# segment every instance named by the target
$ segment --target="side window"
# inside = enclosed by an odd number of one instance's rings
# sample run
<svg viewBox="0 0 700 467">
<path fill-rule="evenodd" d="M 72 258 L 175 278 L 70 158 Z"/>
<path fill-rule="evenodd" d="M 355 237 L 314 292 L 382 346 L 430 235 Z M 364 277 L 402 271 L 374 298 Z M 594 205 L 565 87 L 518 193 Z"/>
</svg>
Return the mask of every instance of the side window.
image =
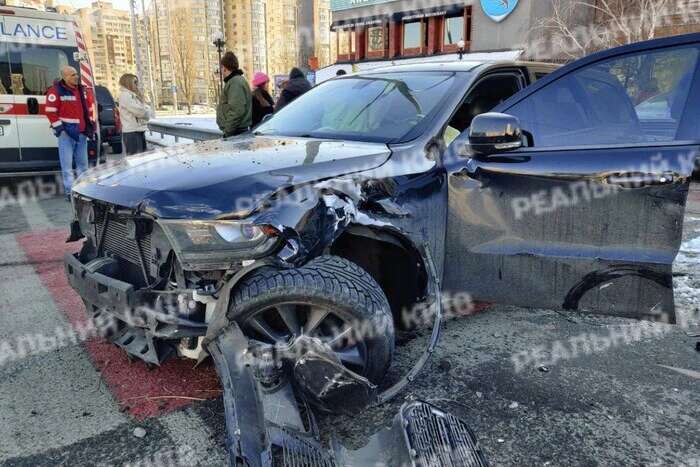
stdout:
<svg viewBox="0 0 700 467">
<path fill-rule="evenodd" d="M 514 74 L 498 74 L 484 79 L 471 90 L 458 110 L 450 121 L 445 131 L 444 136 L 445 142 L 447 146 L 464 131 L 471 126 L 472 120 L 478 115 L 488 112 L 506 100 L 521 89 L 521 82 L 518 76 Z"/>
<path fill-rule="evenodd" d="M 65 66 L 70 64 L 67 53 L 60 48 L 44 47 L 12 47 L 10 54 L 10 64 L 11 74 L 10 93 L 17 95 L 44 95 L 48 87 L 52 85 L 53 81 L 60 78 L 61 69 Z"/>
<path fill-rule="evenodd" d="M 532 133 L 536 147 L 555 147 L 585 145 L 634 144 L 674 141 L 688 96 L 691 82 L 698 58 L 698 50 L 693 47 L 635 54 L 594 64 L 564 76 L 507 110 L 509 114 L 519 117 L 523 128 Z"/>
<path fill-rule="evenodd" d="M 7 51 L 7 43 L 0 42 L 0 94 L 10 94 L 11 86 L 11 73 L 10 69 L 8 56 Z"/>
</svg>

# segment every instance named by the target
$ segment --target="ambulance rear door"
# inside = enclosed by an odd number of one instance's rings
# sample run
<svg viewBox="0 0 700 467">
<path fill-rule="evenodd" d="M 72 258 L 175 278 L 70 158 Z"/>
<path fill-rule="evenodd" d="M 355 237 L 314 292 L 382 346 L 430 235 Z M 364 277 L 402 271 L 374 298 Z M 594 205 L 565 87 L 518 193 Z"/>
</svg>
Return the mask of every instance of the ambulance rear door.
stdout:
<svg viewBox="0 0 700 467">
<path fill-rule="evenodd" d="M 9 62 L 8 45 L 0 37 L 0 172 L 14 172 L 21 169 L 20 164 L 20 151 L 18 127 L 16 111 L 14 104 L 14 96 L 9 92 L 11 77 Z M 0 24 L 5 19 L 0 16 Z"/>
<path fill-rule="evenodd" d="M 49 18 L 25 17 L 5 17 L 6 31 L 12 31 L 14 43 L 9 49 L 12 93 L 18 113 L 20 156 L 22 163 L 30 166 L 34 169 L 55 169 L 60 167 L 57 146 L 57 140 L 52 131 L 45 113 L 45 107 L 59 104 L 46 101 L 45 93 L 55 80 L 60 79 L 62 67 L 69 65 L 79 69 L 74 59 L 74 53 L 78 51 L 72 22 Z"/>
</svg>

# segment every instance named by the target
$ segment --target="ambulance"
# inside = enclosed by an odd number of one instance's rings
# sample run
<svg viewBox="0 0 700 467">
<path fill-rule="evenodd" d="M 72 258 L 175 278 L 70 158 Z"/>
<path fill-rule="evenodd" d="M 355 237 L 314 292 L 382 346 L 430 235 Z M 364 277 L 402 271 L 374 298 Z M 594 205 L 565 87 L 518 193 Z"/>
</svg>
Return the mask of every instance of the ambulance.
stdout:
<svg viewBox="0 0 700 467">
<path fill-rule="evenodd" d="M 47 173 L 60 169 L 56 138 L 51 130 L 45 111 L 45 93 L 55 80 L 60 78 L 62 68 L 68 64 L 80 71 L 82 85 L 93 87 L 92 73 L 83 41 L 73 17 L 50 12 L 18 7 L 0 6 L 0 176 Z M 94 157 L 95 151 L 94 145 L 90 150 Z"/>
</svg>

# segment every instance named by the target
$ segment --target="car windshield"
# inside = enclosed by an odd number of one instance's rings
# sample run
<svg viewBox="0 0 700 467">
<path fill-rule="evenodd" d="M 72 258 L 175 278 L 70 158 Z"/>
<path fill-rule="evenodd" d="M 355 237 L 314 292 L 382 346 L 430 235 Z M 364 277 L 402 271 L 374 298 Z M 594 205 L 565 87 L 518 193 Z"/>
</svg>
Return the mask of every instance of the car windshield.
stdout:
<svg viewBox="0 0 700 467">
<path fill-rule="evenodd" d="M 256 129 L 256 134 L 265 135 L 296 136 L 389 143 L 407 140 L 423 131 L 424 127 L 441 108 L 441 104 L 455 84 L 455 72 L 396 72 L 343 78 L 327 81 L 303 95 Z"/>
</svg>

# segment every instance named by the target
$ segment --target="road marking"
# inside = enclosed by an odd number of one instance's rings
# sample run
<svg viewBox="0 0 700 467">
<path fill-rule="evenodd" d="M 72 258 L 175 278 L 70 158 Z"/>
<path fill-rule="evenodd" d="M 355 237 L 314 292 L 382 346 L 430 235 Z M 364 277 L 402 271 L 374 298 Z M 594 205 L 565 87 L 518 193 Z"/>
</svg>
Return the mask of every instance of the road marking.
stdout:
<svg viewBox="0 0 700 467">
<path fill-rule="evenodd" d="M 218 397 L 221 393 L 218 377 L 212 364 L 195 367 L 195 361 L 183 359 L 171 359 L 161 366 L 150 371 L 142 361 L 130 361 L 124 352 L 103 338 L 89 339 L 84 344 L 96 368 L 101 374 L 105 384 L 122 407 L 138 420 L 161 415 L 191 405 L 194 399 L 210 399 Z M 59 309 L 63 312 L 74 327 L 83 325 L 88 319 L 81 299 L 69 285 L 61 259 L 65 253 L 74 253 L 79 249 L 79 243 L 64 243 L 68 232 L 62 229 L 17 234 L 17 242 L 29 260 L 35 262 L 35 269 Z"/>
<path fill-rule="evenodd" d="M 700 379 L 700 372 L 695 371 L 686 369 L 663 365 L 656 365 L 670 370 L 671 370 L 692 378 L 699 379 Z"/>
<path fill-rule="evenodd" d="M 37 230 L 47 230 L 54 227 L 37 201 L 29 201 L 20 203 L 23 213 L 32 231 Z"/>
<path fill-rule="evenodd" d="M 0 421 L 0 464 L 13 457 L 31 455 L 51 449 L 64 447 L 112 429 L 125 421 L 114 400 L 107 391 L 98 391 L 101 381 L 83 348 L 70 340 L 56 341 L 57 330 L 67 332 L 70 326 L 33 266 L 27 263 L 27 258 L 14 235 L 0 235 L 0 249 L 3 253 L 3 260 L 12 264 L 0 266 L 0 281 L 3 285 L 3 293 L 0 299 L 0 374 Z"/>
</svg>

